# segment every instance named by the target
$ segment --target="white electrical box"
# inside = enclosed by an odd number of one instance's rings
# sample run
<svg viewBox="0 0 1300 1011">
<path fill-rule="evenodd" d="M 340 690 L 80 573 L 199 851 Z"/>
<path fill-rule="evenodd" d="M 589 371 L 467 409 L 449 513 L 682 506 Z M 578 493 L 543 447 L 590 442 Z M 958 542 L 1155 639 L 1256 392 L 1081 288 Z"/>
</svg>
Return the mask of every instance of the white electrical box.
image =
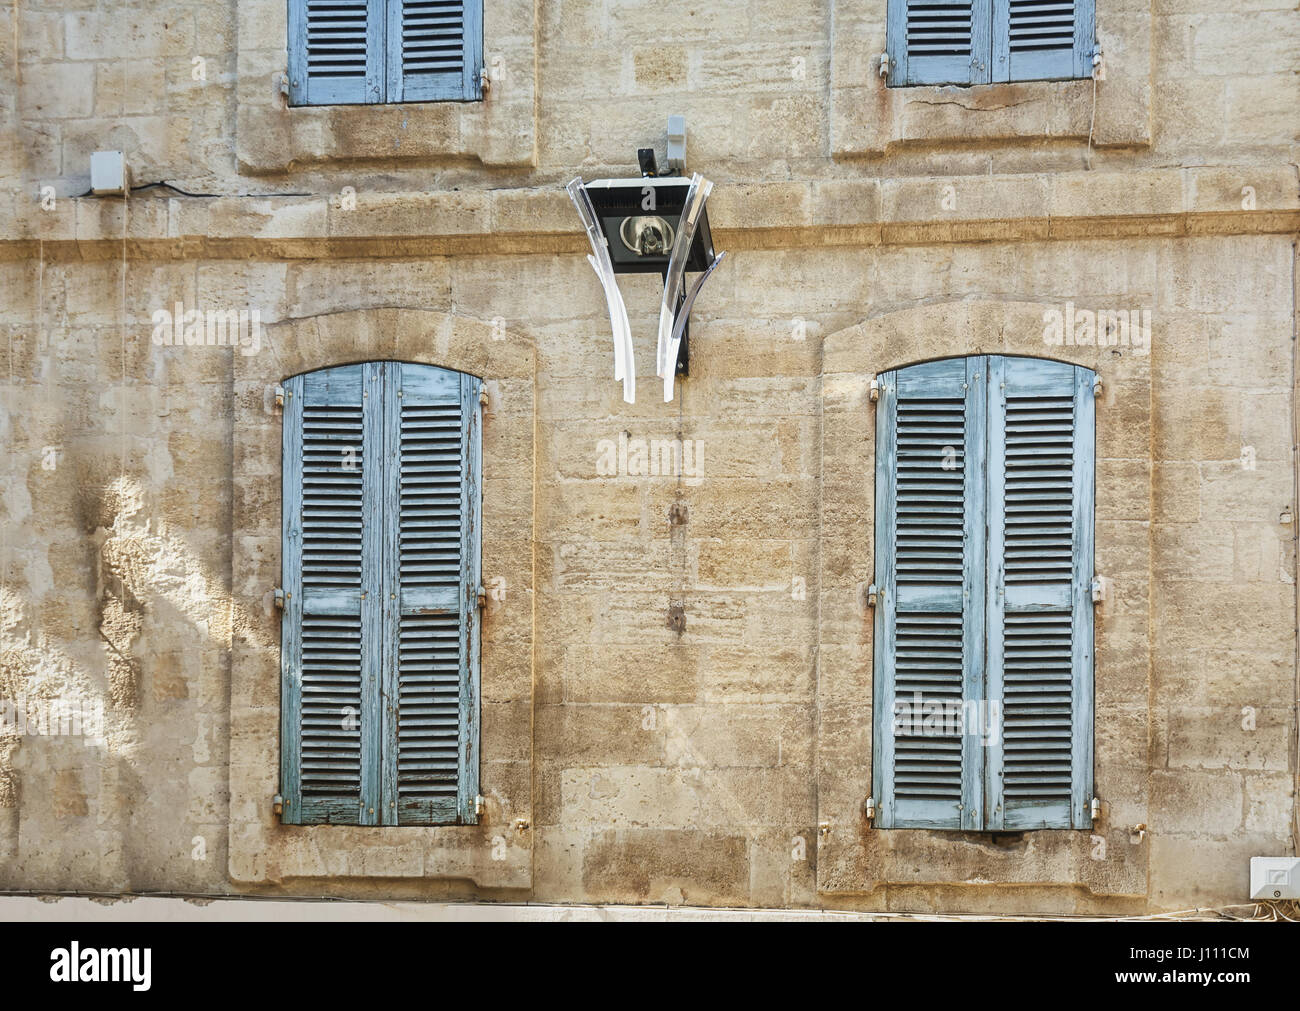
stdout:
<svg viewBox="0 0 1300 1011">
<path fill-rule="evenodd" d="M 125 195 L 129 187 L 128 172 L 122 151 L 97 151 L 92 153 L 90 162 L 91 178 L 91 192 L 96 195 Z"/>
<path fill-rule="evenodd" d="M 1300 899 L 1300 859 L 1293 857 L 1252 857 L 1250 864 L 1251 899 Z"/>
</svg>

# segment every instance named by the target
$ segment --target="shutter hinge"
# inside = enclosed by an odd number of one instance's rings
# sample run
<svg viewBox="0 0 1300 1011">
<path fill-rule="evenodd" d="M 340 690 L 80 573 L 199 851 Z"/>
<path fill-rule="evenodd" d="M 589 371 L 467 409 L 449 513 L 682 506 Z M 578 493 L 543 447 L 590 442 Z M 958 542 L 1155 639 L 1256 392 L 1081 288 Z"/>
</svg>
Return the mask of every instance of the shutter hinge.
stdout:
<svg viewBox="0 0 1300 1011">
<path fill-rule="evenodd" d="M 864 803 L 864 813 L 868 822 L 874 822 L 876 815 L 876 807 L 874 797 L 869 796 Z"/>
<path fill-rule="evenodd" d="M 1101 398 L 1103 391 L 1103 383 L 1102 379 L 1099 375 L 1095 380 L 1093 386 L 1093 394 L 1095 398 Z"/>
<path fill-rule="evenodd" d="M 274 605 L 278 609 L 283 610 L 285 606 L 285 591 L 281 588 L 277 587 L 273 589 Z"/>
<path fill-rule="evenodd" d="M 491 79 L 488 75 L 486 65 L 480 67 L 480 75 L 479 73 L 481 91 L 485 94 L 491 91 Z"/>
<path fill-rule="evenodd" d="M 869 399 L 873 402 L 878 402 L 880 390 L 878 377 L 871 377 L 869 389 Z"/>
<path fill-rule="evenodd" d="M 869 608 L 876 608 L 878 601 L 878 590 L 876 584 L 873 583 L 867 588 L 866 603 Z"/>
<path fill-rule="evenodd" d="M 890 55 L 886 52 L 882 52 L 879 57 L 879 75 L 882 77 L 887 77 L 890 70 Z"/>
<path fill-rule="evenodd" d="M 1099 820 L 1101 811 L 1100 808 L 1100 801 L 1098 797 L 1092 797 L 1090 804 L 1090 818 L 1094 821 Z"/>
<path fill-rule="evenodd" d="M 482 795 L 476 795 L 474 803 L 474 812 L 476 816 L 483 816 L 485 809 L 485 797 Z"/>
<path fill-rule="evenodd" d="M 1105 601 L 1107 593 L 1107 586 L 1108 580 L 1104 577 L 1100 576 L 1096 576 L 1091 583 L 1091 598 L 1093 603 L 1100 603 Z"/>
<path fill-rule="evenodd" d="M 272 799 L 272 807 L 273 813 L 277 816 L 283 816 L 283 799 L 282 795 L 277 793 Z"/>
<path fill-rule="evenodd" d="M 480 406 L 487 407 L 489 403 L 489 399 L 486 387 L 485 386 L 480 389 L 479 398 Z"/>
<path fill-rule="evenodd" d="M 483 585 L 479 585 L 476 596 L 477 606 L 480 610 L 485 607 L 486 599 L 486 593 Z"/>
<path fill-rule="evenodd" d="M 277 385 L 274 388 L 274 402 L 277 407 L 283 408 L 285 404 L 286 392 L 283 386 Z"/>
</svg>

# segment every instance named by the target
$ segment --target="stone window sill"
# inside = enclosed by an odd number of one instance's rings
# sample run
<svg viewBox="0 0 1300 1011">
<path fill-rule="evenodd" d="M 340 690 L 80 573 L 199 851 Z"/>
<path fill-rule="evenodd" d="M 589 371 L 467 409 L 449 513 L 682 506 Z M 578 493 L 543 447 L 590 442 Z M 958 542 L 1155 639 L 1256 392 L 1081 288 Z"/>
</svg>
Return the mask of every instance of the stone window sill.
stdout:
<svg viewBox="0 0 1300 1011">
<path fill-rule="evenodd" d="M 885 5 L 864 5 L 832 0 L 831 77 L 831 153 L 833 157 L 879 157 L 896 147 L 1052 139 L 1088 140 L 1095 146 L 1142 147 L 1151 144 L 1151 8 L 1135 0 L 1098 0 L 1098 40 L 1103 53 L 1105 79 L 1012 82 L 999 84 L 887 87 L 879 72 L 878 55 L 886 49 Z"/>
<path fill-rule="evenodd" d="M 320 164 L 344 162 L 438 162 L 473 159 L 490 166 L 533 167 L 536 163 L 536 13 L 534 5 L 516 0 L 485 0 L 485 63 L 492 85 L 482 100 L 369 105 L 289 106 L 280 88 L 287 66 L 287 4 L 282 0 L 251 0 L 238 4 L 238 22 L 236 154 L 242 171 L 252 174 L 276 174 Z"/>
</svg>

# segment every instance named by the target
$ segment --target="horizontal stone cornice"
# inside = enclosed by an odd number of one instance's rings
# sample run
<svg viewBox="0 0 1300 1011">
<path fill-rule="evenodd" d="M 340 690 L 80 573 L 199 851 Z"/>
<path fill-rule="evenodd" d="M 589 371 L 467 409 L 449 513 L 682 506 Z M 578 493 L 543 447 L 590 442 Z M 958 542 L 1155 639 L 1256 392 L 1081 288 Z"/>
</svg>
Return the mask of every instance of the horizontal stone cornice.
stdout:
<svg viewBox="0 0 1300 1011">
<path fill-rule="evenodd" d="M 1300 185 L 1294 165 L 1249 165 L 1098 174 L 1086 173 L 718 184 L 709 205 L 716 247 L 739 250 L 1010 241 L 1034 241 L 1300 233 Z M 114 198 L 63 199 L 48 211 L 26 198 L 0 206 L 0 259 L 103 260 L 127 257 L 151 260 L 413 258 L 440 256 L 581 254 L 587 247 L 575 212 L 561 187 L 420 193 L 358 193 L 346 206 L 339 196 L 238 197 L 137 197 L 127 202 Z"/>
</svg>

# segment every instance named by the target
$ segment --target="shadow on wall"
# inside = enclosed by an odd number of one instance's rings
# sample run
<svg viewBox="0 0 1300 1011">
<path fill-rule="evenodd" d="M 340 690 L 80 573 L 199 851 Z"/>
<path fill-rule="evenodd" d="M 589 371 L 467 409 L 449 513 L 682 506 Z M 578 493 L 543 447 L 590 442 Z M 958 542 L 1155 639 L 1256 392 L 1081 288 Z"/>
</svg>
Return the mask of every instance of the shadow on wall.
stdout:
<svg viewBox="0 0 1300 1011">
<path fill-rule="evenodd" d="M 142 663 L 132 651 L 137 639 L 155 629 L 197 631 L 205 643 L 228 655 L 233 627 L 239 626 L 254 649 L 278 652 L 278 643 L 235 604 L 220 579 L 214 578 L 188 545 L 146 514 L 144 488 L 133 479 L 121 475 L 82 496 L 85 541 L 93 550 L 93 582 L 104 662 L 99 669 L 76 658 L 40 626 L 30 601 L 12 586 L 0 586 L 0 871 L 18 875 L 32 887 L 58 866 L 64 878 L 49 886 L 126 887 L 134 876 L 120 864 L 158 864 L 145 853 L 125 853 L 133 844 L 151 846 L 160 826 L 140 822 L 126 839 L 104 840 L 127 826 L 117 819 L 149 819 L 158 813 L 150 794 L 166 789 L 188 791 L 191 803 L 177 812 L 186 842 L 208 832 L 224 839 L 225 827 L 207 790 L 197 796 L 190 778 L 159 784 L 158 763 L 174 756 L 167 749 L 191 749 L 194 767 L 207 765 L 224 775 L 225 760 L 220 715 L 205 718 L 200 699 L 180 726 L 143 725 L 138 716 L 143 694 Z M 165 656 L 150 652 L 154 700 L 189 698 L 197 662 L 191 664 L 192 652 L 182 651 L 176 672 L 165 671 Z M 85 840 L 64 846 L 56 832 L 67 828 L 67 818 L 95 817 Z M 23 809 L 23 776 L 40 796 L 29 796 Z"/>
</svg>

